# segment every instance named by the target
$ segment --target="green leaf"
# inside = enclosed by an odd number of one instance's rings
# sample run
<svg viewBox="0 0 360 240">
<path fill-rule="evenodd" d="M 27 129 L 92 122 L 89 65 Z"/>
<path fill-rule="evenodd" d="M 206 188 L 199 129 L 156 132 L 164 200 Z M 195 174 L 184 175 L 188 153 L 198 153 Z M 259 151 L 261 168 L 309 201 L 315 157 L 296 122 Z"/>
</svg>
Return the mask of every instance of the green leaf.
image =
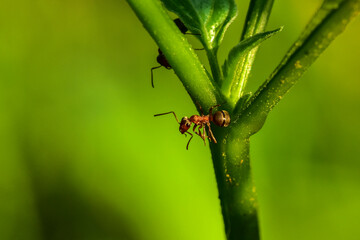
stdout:
<svg viewBox="0 0 360 240">
<path fill-rule="evenodd" d="M 282 27 L 275 30 L 257 34 L 238 43 L 229 53 L 228 59 L 224 63 L 222 67 L 224 76 L 224 81 L 222 85 L 222 92 L 226 97 L 230 97 L 232 90 L 236 91 L 241 81 L 241 74 L 242 70 L 241 67 L 245 59 L 244 57 L 253 49 L 257 47 L 265 40 L 269 38 L 278 32 L 282 30 Z"/>
<path fill-rule="evenodd" d="M 161 0 L 169 11 L 171 11 L 177 14 L 191 32 L 199 34 L 199 37 L 206 49 L 213 50 L 216 52 L 230 23 L 234 20 L 237 14 L 237 9 L 234 0 Z"/>
</svg>

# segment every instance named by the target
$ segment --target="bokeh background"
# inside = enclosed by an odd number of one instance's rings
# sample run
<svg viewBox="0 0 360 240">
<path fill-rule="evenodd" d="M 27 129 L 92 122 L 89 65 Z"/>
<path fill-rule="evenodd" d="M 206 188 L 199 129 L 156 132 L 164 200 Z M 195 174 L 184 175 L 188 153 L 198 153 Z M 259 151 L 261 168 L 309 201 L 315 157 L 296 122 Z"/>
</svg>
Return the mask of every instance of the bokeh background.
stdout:
<svg viewBox="0 0 360 240">
<path fill-rule="evenodd" d="M 195 107 L 173 71 L 162 68 L 154 71 L 155 89 L 150 86 L 150 68 L 156 65 L 157 47 L 124 0 L 35 0 L 5 1 L 0 2 L 0 240 L 88 239 L 157 240 L 225 240 L 216 184 L 209 151 L 196 137 L 186 152 L 186 139 L 179 133 L 177 124 L 172 117 L 153 118 L 153 114 L 174 110 L 179 116 L 195 114 Z M 326 51 L 270 115 L 263 129 L 251 139 L 251 155 L 254 175 L 259 198 L 261 235 L 264 240 L 281 239 L 359 239 L 360 193 L 360 94 L 360 67 L 359 63 L 360 21 L 359 17 L 348 28 Z M 284 30 L 264 43 L 260 49 L 248 87 L 248 91 L 255 91 L 276 66 L 319 6 L 320 0 L 289 1 L 276 0 L 267 30 L 284 26 Z M 233 45 L 238 42 L 249 1 L 238 1 L 239 16 L 227 32 L 219 57 L 221 63 Z M 202 46 L 193 36 L 187 37 L 196 49 Z M 199 55 L 207 67 L 205 54 L 199 51 Z"/>
</svg>

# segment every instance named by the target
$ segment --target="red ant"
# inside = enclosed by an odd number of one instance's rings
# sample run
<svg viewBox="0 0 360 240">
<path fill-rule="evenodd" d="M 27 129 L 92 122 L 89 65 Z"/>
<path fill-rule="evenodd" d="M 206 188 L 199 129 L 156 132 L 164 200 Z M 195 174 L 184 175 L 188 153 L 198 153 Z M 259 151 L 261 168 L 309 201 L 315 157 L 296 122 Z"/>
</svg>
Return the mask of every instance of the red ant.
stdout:
<svg viewBox="0 0 360 240">
<path fill-rule="evenodd" d="M 176 121 L 180 124 L 179 131 L 183 134 L 188 134 L 191 136 L 186 147 L 187 151 L 190 142 L 193 137 L 193 134 L 187 131 L 190 129 L 192 123 L 194 123 L 193 132 L 198 135 L 203 139 L 205 144 L 207 138 L 217 144 L 217 142 L 213 134 L 211 129 L 210 122 L 212 122 L 216 125 L 221 127 L 225 127 L 229 126 L 230 122 L 230 117 L 229 113 L 225 110 L 217 111 L 212 115 L 212 110 L 217 107 L 221 105 L 215 105 L 209 109 L 209 114 L 204 116 L 201 106 L 199 106 L 201 116 L 197 115 L 193 115 L 189 118 L 185 116 L 179 121 L 174 111 L 154 115 L 154 117 L 168 114 L 172 113 L 175 117 Z M 206 135 L 206 125 L 208 128 L 209 136 Z M 196 127 L 198 128 L 196 132 Z M 203 132 L 200 131 L 203 129 Z"/>
<path fill-rule="evenodd" d="M 171 65 L 168 62 L 165 56 L 162 52 L 160 48 L 158 50 L 159 55 L 157 57 L 157 62 L 161 65 L 151 68 L 151 84 L 154 89 L 153 76 L 153 70 L 159 68 L 163 66 L 164 67 L 167 69 L 172 69 Z M 182 33 L 184 34 L 195 35 L 199 35 L 201 34 L 185 33 L 189 30 L 179 18 L 178 18 L 174 20 L 174 22 Z M 197 50 L 204 50 L 202 49 L 194 49 Z"/>
</svg>

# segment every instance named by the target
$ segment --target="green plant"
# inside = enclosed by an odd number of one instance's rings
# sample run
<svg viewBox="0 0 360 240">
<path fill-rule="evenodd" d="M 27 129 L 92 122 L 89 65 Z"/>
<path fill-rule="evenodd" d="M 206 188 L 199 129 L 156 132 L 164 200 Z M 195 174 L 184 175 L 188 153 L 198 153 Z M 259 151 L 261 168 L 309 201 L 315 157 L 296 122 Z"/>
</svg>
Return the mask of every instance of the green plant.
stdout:
<svg viewBox="0 0 360 240">
<path fill-rule="evenodd" d="M 233 0 L 222 1 L 218 0 L 207 1 L 193 0 L 162 0 L 163 4 L 157 0 L 127 0 L 147 30 L 159 46 L 192 99 L 206 109 L 218 104 L 222 104 L 222 108 L 227 110 L 231 113 L 232 123 L 228 128 L 213 128 L 215 135 L 219 143 L 210 145 L 225 225 L 226 234 L 228 239 L 259 239 L 259 233 L 257 215 L 257 204 L 256 189 L 252 181 L 249 152 L 250 137 L 261 129 L 269 113 L 310 66 L 336 37 L 344 30 L 346 26 L 359 12 L 360 0 L 324 0 L 322 5 L 280 63 L 270 76 L 259 88 L 254 94 L 245 92 L 245 88 L 255 57 L 259 44 L 282 29 L 264 32 L 274 0 L 251 0 L 240 42 L 231 50 L 225 63 L 220 67 L 217 58 L 217 53 L 227 28 L 236 16 L 237 12 L 236 6 Z M 206 51 L 211 70 L 211 74 L 205 69 L 184 36 L 179 31 L 169 16 L 164 6 L 170 11 L 176 13 L 179 17 L 192 32 L 197 34 Z"/>
</svg>

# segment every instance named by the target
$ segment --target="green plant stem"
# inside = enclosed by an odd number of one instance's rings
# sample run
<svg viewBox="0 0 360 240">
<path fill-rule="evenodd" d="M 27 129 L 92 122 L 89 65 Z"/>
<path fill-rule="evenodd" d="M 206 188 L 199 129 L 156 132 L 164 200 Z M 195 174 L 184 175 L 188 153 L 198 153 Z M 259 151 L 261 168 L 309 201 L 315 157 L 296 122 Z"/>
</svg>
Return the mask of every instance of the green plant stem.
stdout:
<svg viewBox="0 0 360 240">
<path fill-rule="evenodd" d="M 268 114 L 305 72 L 326 48 L 340 33 L 344 31 L 347 24 L 359 14 L 360 0 L 344 0 L 338 7 L 331 10 L 323 20 L 315 28 L 311 26 L 313 30 L 307 34 L 305 39 L 300 38 L 302 45 L 296 42 L 292 48 L 296 48 L 295 51 L 290 49 L 291 56 L 286 56 L 284 61 L 281 63 L 279 68 L 271 75 L 269 80 L 264 83 L 249 101 L 249 103 L 244 111 L 235 114 L 234 118 L 240 117 L 242 122 L 250 125 L 249 133 L 253 134 L 259 130 L 263 125 Z"/>
<path fill-rule="evenodd" d="M 257 215 L 257 202 L 256 191 L 252 179 L 249 151 L 249 138 L 261 128 L 269 112 L 289 90 L 329 44 L 344 30 L 346 25 L 359 13 L 359 0 L 343 0 L 340 5 L 328 3 L 339 2 L 342 0 L 328 0 L 313 19 L 300 38 L 289 51 L 287 55 L 267 81 L 263 84 L 250 100 L 245 99 L 245 108 L 241 103 L 231 115 L 232 122 L 227 129 L 214 126 L 213 131 L 219 143 L 210 145 L 219 192 L 226 231 L 228 240 L 250 239 L 254 240 L 259 239 L 259 233 Z M 224 103 L 223 98 L 217 86 L 213 84 L 191 47 L 162 7 L 158 0 L 127 0 L 150 34 L 157 43 L 194 101 L 199 103 L 206 110 L 218 103 Z M 265 27 L 273 1 L 257 0 L 252 0 L 248 14 L 243 39 L 262 31 Z M 234 101 L 240 98 L 254 59 L 255 52 L 244 57 L 244 67 L 242 71 L 246 71 L 240 79 L 233 80 L 235 84 L 232 93 Z M 216 54 L 208 54 L 210 62 L 217 63 Z M 221 107 L 230 111 L 235 104 L 225 104 Z M 219 80 L 218 76 L 213 73 L 215 79 Z"/>
<path fill-rule="evenodd" d="M 274 0 L 251 0 L 245 23 L 244 29 L 241 38 L 243 40 L 252 36 L 265 30 L 273 4 Z M 237 78 L 232 80 L 230 101 L 234 106 L 241 97 L 243 95 L 247 80 L 251 71 L 252 67 L 258 47 L 256 47 L 247 54 L 241 59 L 241 64 L 239 68 L 239 74 L 236 74 Z"/>
<path fill-rule="evenodd" d="M 223 78 L 222 79 L 222 74 L 219 65 L 217 55 L 217 51 L 216 51 L 212 49 L 206 49 L 208 60 L 209 58 L 209 62 L 212 74 L 215 82 L 217 83 L 221 83 Z"/>
<path fill-rule="evenodd" d="M 322 10 L 323 21 L 317 21 L 318 26 L 314 27 L 301 41 L 302 45 L 295 43 L 296 50 L 290 50 L 291 56 L 287 56 L 286 62 L 276 72 L 271 79 L 265 83 L 250 101 L 246 108 L 239 107 L 239 112 L 232 115 L 233 121 L 234 120 L 227 131 L 216 131 L 216 136 L 220 135 L 223 140 L 216 145 L 218 146 L 211 145 L 212 152 L 216 176 L 217 178 L 222 208 L 228 239 L 259 239 L 256 211 L 257 213 L 256 193 L 251 176 L 251 172 L 249 154 L 249 140 L 250 136 L 258 131 L 263 125 L 268 113 L 284 95 L 295 83 L 305 71 L 316 59 L 335 37 L 343 31 L 350 20 L 356 16 L 359 10 L 359 1 L 344 1 L 337 9 L 333 9 L 325 18 Z"/>
<path fill-rule="evenodd" d="M 182 82 L 185 88 L 193 100 L 195 102 L 199 103 L 205 110 L 217 104 L 223 102 L 223 97 L 219 91 L 208 77 L 205 70 L 199 60 L 196 54 L 186 39 L 173 22 L 163 7 L 159 0 L 127 0 L 129 4 L 143 24 L 146 29 L 158 45 L 166 57 L 166 58 Z"/>
<path fill-rule="evenodd" d="M 256 190 L 253 183 L 250 165 L 249 150 L 249 137 L 245 131 L 234 131 L 234 128 L 229 128 L 228 130 L 220 129 L 215 130 L 216 136 L 221 136 L 221 141 L 216 144 L 211 144 L 211 148 L 216 177 L 218 184 L 219 192 L 224 220 L 227 239 L 232 240 L 246 239 L 253 240 L 259 239 L 259 233 L 257 213 L 257 203 Z"/>
</svg>

